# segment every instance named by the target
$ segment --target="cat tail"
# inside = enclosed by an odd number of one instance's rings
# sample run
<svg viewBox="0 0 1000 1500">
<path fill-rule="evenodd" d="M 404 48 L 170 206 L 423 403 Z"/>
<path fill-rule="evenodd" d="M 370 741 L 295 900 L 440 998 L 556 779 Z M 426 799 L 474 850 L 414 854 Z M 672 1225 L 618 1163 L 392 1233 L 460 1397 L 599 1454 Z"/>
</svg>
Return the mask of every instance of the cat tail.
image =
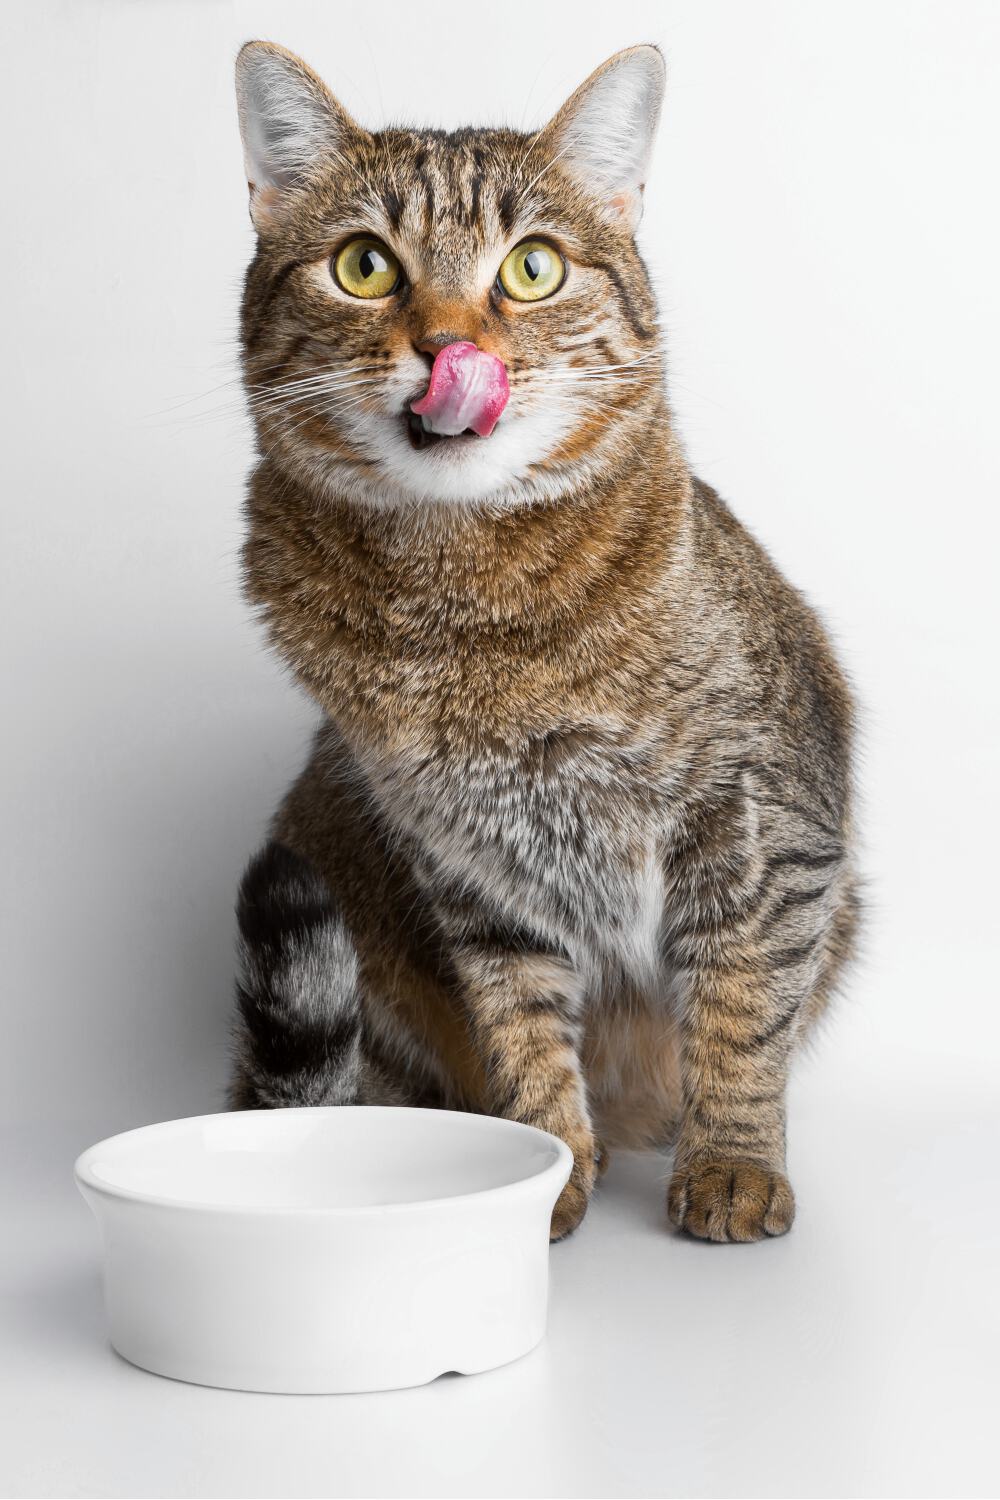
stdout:
<svg viewBox="0 0 1000 1500">
<path fill-rule="evenodd" d="M 253 858 L 242 880 L 237 903 L 239 965 L 234 1077 L 228 1094 L 231 1109 L 350 1104 L 358 1100 L 362 1070 L 361 1047 L 362 1019 L 357 952 L 332 893 L 308 860 L 273 840 Z"/>
</svg>

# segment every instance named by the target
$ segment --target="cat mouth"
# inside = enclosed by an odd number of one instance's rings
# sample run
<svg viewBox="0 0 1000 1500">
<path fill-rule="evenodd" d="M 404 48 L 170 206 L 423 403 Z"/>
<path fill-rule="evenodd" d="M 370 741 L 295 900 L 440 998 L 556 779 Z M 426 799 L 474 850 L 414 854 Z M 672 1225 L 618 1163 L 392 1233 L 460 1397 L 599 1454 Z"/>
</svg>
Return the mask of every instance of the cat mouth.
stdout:
<svg viewBox="0 0 1000 1500">
<path fill-rule="evenodd" d="M 434 432 L 424 425 L 424 418 L 412 412 L 406 412 L 403 419 L 406 426 L 408 439 L 412 449 L 419 451 L 443 443 L 462 443 L 469 438 L 476 438 L 477 434 L 470 428 L 466 428 L 462 433 L 455 435 L 447 435 Z"/>
</svg>

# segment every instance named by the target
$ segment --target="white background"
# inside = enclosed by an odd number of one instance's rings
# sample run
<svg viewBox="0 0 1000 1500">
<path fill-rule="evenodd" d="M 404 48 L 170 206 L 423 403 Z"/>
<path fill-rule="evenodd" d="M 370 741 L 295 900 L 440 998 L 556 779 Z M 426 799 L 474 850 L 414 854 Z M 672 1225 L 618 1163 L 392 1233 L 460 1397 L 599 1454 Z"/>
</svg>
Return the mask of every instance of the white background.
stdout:
<svg viewBox="0 0 1000 1500">
<path fill-rule="evenodd" d="M 11 1389 L 0 1407 L 0 1485 L 17 1494 L 993 1494 L 1000 1479 L 985 1433 L 995 1415 L 999 998 L 996 980 L 997 695 L 995 584 L 997 535 L 999 4 L 655 2 L 486 5 L 38 1 L 3 6 L 3 549 L 3 1033 L 0 1118 L 19 1203 L 5 1235 Z M 863 702 L 862 803 L 871 917 L 865 957 L 831 1030 L 796 1078 L 790 1131 L 800 1223 L 781 1244 L 716 1251 L 668 1237 L 662 1223 L 663 1161 L 620 1160 L 583 1231 L 553 1255 L 554 1318 L 545 1350 L 502 1373 L 382 1398 L 300 1400 L 239 1396 L 171 1385 L 125 1367 L 102 1343 L 95 1234 L 68 1180 L 75 1151 L 114 1129 L 221 1106 L 231 985 L 232 895 L 242 865 L 302 757 L 313 714 L 266 655 L 237 584 L 241 492 L 252 449 L 233 375 L 238 284 L 252 248 L 230 76 L 237 45 L 260 34 L 303 53 L 362 122 L 539 124 L 608 52 L 653 39 L 668 53 L 668 97 L 640 236 L 661 296 L 675 411 L 692 460 L 824 612 Z"/>
</svg>

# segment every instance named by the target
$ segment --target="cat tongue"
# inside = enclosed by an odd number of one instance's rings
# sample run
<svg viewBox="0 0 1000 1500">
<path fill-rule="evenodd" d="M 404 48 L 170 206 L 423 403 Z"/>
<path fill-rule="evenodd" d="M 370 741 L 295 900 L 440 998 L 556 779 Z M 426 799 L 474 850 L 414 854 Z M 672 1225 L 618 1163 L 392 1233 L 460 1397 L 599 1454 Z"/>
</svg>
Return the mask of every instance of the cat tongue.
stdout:
<svg viewBox="0 0 1000 1500">
<path fill-rule="evenodd" d="M 455 436 L 470 428 L 480 436 L 487 437 L 492 432 L 509 398 L 509 385 L 505 367 L 500 358 L 480 350 L 472 342 L 460 341 L 443 346 L 435 357 L 426 394 L 409 406 L 412 412 L 422 417 L 425 429 L 441 435 Z"/>
</svg>

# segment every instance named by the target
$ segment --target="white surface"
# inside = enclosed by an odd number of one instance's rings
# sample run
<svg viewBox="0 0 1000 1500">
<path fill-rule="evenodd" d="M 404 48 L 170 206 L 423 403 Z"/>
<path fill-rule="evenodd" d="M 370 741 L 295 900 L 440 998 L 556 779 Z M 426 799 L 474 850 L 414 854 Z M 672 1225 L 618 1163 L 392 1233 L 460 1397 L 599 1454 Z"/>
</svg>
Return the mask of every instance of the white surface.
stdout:
<svg viewBox="0 0 1000 1500">
<path fill-rule="evenodd" d="M 505 14 L 441 4 L 215 3 L 26 0 L 0 8 L 7 76 L 0 97 L 4 141 L 2 599 L 3 968 L 0 1129 L 24 1187 L 0 1240 L 12 1304 L 0 1478 L 14 1493 L 309 1493 L 437 1493 L 598 1493 L 612 1472 L 622 1493 L 989 1493 L 998 1483 L 985 1402 L 997 1393 L 982 1350 L 998 1329 L 987 1218 L 997 1205 L 996 608 L 1000 200 L 993 188 L 1000 117 L 1000 7 L 991 0 L 946 1 L 632 0 L 545 6 Z M 265 655 L 236 587 L 240 496 L 251 453 L 232 376 L 238 284 L 251 244 L 230 73 L 237 43 L 262 33 L 302 51 L 361 119 L 541 121 L 603 56 L 638 39 L 660 39 L 669 57 L 667 100 L 640 234 L 660 287 L 676 410 L 693 460 L 825 613 L 852 669 L 863 705 L 863 821 L 872 911 L 866 957 L 831 1032 L 797 1080 L 789 1146 L 800 1221 L 782 1244 L 702 1250 L 663 1235 L 653 1165 L 617 1166 L 581 1236 L 556 1252 L 553 1334 L 536 1357 L 495 1375 L 342 1404 L 192 1391 L 135 1373 L 101 1350 L 93 1229 L 67 1178 L 76 1150 L 115 1129 L 221 1107 L 232 977 L 232 898 L 239 871 L 303 755 L 312 713 Z M 44 1171 L 22 1133 L 54 1141 Z"/>
<path fill-rule="evenodd" d="M 478 1373 L 508 1363 L 536 1347 L 546 1330 L 549 1225 L 556 1198 L 569 1177 L 573 1158 L 565 1143 L 523 1124 L 471 1115 L 414 1109 L 338 1107 L 219 1114 L 149 1126 L 100 1142 L 80 1155 L 74 1175 L 100 1226 L 104 1252 L 106 1308 L 112 1346 L 132 1363 L 158 1375 L 241 1391 L 312 1393 L 381 1391 L 421 1385 L 447 1372 Z"/>
<path fill-rule="evenodd" d="M 987 1496 L 996 1494 L 996 1267 L 1000 1258 L 1000 1213 L 994 1168 L 995 1083 L 982 1072 L 924 1087 L 917 1065 L 877 1056 L 852 1066 L 837 1032 L 827 1047 L 838 1068 L 808 1062 L 794 1088 L 791 1169 L 799 1191 L 799 1218 L 791 1236 L 756 1246 L 708 1246 L 674 1237 L 665 1229 L 666 1162 L 655 1157 L 617 1157 L 578 1235 L 552 1250 L 549 1332 L 526 1359 L 486 1375 L 447 1378 L 414 1390 L 367 1396 L 263 1396 L 196 1388 L 145 1374 L 122 1362 L 105 1343 L 94 1228 L 68 1177 L 75 1142 L 64 1138 L 24 1156 L 3 1200 L 21 1233 L 5 1246 L 8 1292 L 0 1356 L 3 1491 L 11 1495 L 175 1496 Z"/>
</svg>

